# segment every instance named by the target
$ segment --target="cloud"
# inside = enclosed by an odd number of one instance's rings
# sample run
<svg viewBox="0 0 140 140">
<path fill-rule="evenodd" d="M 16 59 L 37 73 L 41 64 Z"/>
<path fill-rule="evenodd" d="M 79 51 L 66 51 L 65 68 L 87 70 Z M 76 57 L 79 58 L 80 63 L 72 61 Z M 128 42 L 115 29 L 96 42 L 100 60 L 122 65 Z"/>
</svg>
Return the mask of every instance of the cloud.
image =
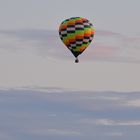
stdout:
<svg viewBox="0 0 140 140">
<path fill-rule="evenodd" d="M 89 100 L 98 100 L 111 101 L 119 101 L 123 99 L 121 97 L 109 96 L 104 96 L 102 95 L 98 96 L 94 96 L 93 98 L 93 96 L 89 94 L 87 95 L 80 96 L 82 97 L 80 99 L 87 100 L 91 101 Z"/>
<path fill-rule="evenodd" d="M 27 139 L 62 139 L 67 139 L 71 138 L 75 140 L 78 138 L 82 140 L 87 139 L 94 139 L 98 137 L 100 139 L 104 138 L 110 140 L 113 138 L 118 137 L 123 140 L 126 136 L 128 137 L 134 134 L 139 138 L 139 129 L 137 129 L 140 125 L 140 119 L 139 108 L 131 106 L 126 105 L 126 101 L 132 101 L 140 98 L 139 92 L 121 92 L 105 91 L 99 92 L 93 91 L 75 90 L 53 87 L 41 87 L 30 86 L 24 87 L 6 89 L 6 88 L 0 90 L 0 131 L 5 135 L 1 135 L 0 138 L 6 138 L 3 140 L 8 140 L 8 136 L 12 136 L 9 140 L 16 140 L 23 136 Z"/>
<path fill-rule="evenodd" d="M 82 134 L 80 132 L 71 130 L 64 129 L 60 129 L 50 128 L 48 129 L 38 129 L 34 130 L 34 129 L 30 131 L 29 129 L 30 134 L 31 133 L 38 135 L 45 135 L 60 136 L 79 136 Z"/>
<path fill-rule="evenodd" d="M 98 125 L 113 126 L 140 126 L 140 120 L 134 120 L 130 121 L 132 120 L 128 121 L 117 120 L 105 119 L 85 119 L 80 121 L 82 122 L 80 123 L 91 124 Z"/>
<path fill-rule="evenodd" d="M 113 36 L 117 38 L 120 38 L 120 39 L 125 38 L 125 36 L 119 33 L 113 32 L 112 31 L 108 31 L 108 30 L 97 30 L 96 34 L 95 35 L 98 36 L 99 35 L 99 36 L 103 36 L 104 38 L 105 36 L 111 36 L 111 37 Z M 97 35 L 96 35 L 97 34 Z"/>
<path fill-rule="evenodd" d="M 30 87 L 27 86 L 25 87 L 20 87 L 12 88 L 12 90 L 17 90 L 22 91 L 20 90 L 25 91 L 23 90 L 28 91 L 26 90 L 31 91 L 36 91 L 44 93 L 61 93 L 69 90 L 72 91 L 71 89 L 66 89 L 58 87 L 41 87 L 37 86 L 39 87 L 33 86 L 28 86 Z M 8 88 L 6 89 L 7 88 L 3 89 L 1 90 L 8 90 Z"/>
<path fill-rule="evenodd" d="M 123 133 L 121 132 L 112 132 L 108 133 L 105 133 L 105 135 L 113 137 L 119 137 L 123 136 Z"/>
<path fill-rule="evenodd" d="M 140 107 L 140 99 L 134 99 L 126 101 L 126 105 L 129 106 L 136 107 Z"/>
<path fill-rule="evenodd" d="M 71 59 L 72 55 L 70 52 L 61 41 L 59 38 L 58 32 L 57 31 L 41 30 L 33 29 L 31 30 L 10 30 L 12 31 L 1 30 L 0 33 L 1 39 L 0 48 L 10 49 L 10 50 L 14 49 L 19 51 L 22 50 L 30 51 L 42 56 L 49 56 L 50 58 L 59 59 Z M 139 36 L 133 37 L 125 36 L 121 34 L 114 32 L 102 30 L 97 30 L 95 36 L 95 37 L 89 48 L 82 54 L 81 59 L 85 60 L 88 59 L 88 60 L 107 61 L 124 62 L 139 63 L 140 61 L 140 48 L 139 50 L 140 42 L 140 38 Z"/>
<path fill-rule="evenodd" d="M 140 43 L 140 39 L 137 35 L 137 37 L 132 37 L 121 35 L 121 34 L 109 31 L 107 31 L 99 30 L 99 34 L 97 31 L 97 38 L 95 40 L 95 48 L 93 53 L 94 53 L 95 58 L 99 58 L 99 59 L 103 57 L 104 59 L 109 61 L 130 62 L 139 62 L 140 60 L 140 46 L 139 48 Z M 102 56 L 99 56 L 100 55 Z"/>
</svg>

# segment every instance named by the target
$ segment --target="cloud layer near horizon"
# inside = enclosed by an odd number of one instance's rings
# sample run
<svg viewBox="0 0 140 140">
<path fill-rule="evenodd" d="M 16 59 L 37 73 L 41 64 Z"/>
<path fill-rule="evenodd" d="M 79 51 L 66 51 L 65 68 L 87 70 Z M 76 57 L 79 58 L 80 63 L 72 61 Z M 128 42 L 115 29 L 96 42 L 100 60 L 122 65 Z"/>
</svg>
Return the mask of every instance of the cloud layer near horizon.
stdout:
<svg viewBox="0 0 140 140">
<path fill-rule="evenodd" d="M 140 106 L 135 106 L 130 103 L 136 100 L 140 100 L 140 92 L 100 92 L 80 91 L 76 91 L 68 89 L 59 88 L 51 87 L 34 87 L 30 88 L 24 87 L 25 88 L 7 89 L 0 90 L 0 115 L 1 113 L 0 122 L 0 138 L 4 140 L 18 140 L 19 138 L 22 140 L 26 139 L 35 140 L 39 139 L 42 140 L 49 139 L 53 140 L 60 139 L 64 140 L 67 139 L 79 140 L 92 139 L 101 139 L 108 140 L 117 139 L 124 140 L 124 139 L 131 140 L 133 137 L 135 140 L 139 140 L 140 134 L 139 135 L 140 123 Z"/>
</svg>

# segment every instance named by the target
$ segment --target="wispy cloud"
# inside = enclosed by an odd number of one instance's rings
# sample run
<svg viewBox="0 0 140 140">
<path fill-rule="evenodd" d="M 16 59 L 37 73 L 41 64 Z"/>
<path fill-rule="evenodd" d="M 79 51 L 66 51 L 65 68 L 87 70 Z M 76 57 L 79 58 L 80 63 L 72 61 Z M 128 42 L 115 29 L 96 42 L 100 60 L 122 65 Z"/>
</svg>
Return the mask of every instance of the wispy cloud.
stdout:
<svg viewBox="0 0 140 140">
<path fill-rule="evenodd" d="M 77 136 L 81 135 L 81 133 L 75 130 L 74 132 L 73 130 L 61 129 L 50 128 L 48 129 L 33 129 L 30 131 L 29 129 L 29 132 L 37 135 L 42 135 L 40 136 L 44 135 L 59 136 Z"/>
<path fill-rule="evenodd" d="M 113 137 L 119 137 L 123 136 L 123 133 L 121 132 L 112 132 L 108 133 L 105 133 L 105 135 Z"/>
<path fill-rule="evenodd" d="M 100 30 L 99 33 L 97 31 L 97 38 L 95 38 L 95 52 L 93 49 L 94 56 L 95 54 L 95 58 L 99 58 L 99 59 L 103 57 L 106 60 L 114 61 L 125 62 L 139 62 L 140 60 L 139 56 L 140 54 L 140 46 L 139 48 L 140 43 L 140 39 L 137 35 L 137 37 L 133 37 L 125 36 L 121 34 L 109 31 L 104 31 Z"/>
<path fill-rule="evenodd" d="M 67 49 L 64 45 L 59 38 L 58 32 L 56 31 L 41 30 L 37 30 L 33 29 L 35 30 L 10 30 L 12 31 L 1 30 L 0 33 L 1 39 L 0 48 L 10 49 L 23 50 L 30 51 L 31 48 L 33 52 L 37 52 L 39 55 L 62 59 L 65 58 L 65 59 L 69 59 L 73 56 L 72 55 Z M 140 37 L 138 36 L 131 37 L 122 35 L 122 34 L 117 33 L 109 31 L 101 30 L 97 30 L 93 41 L 90 45 L 90 46 L 82 55 L 81 59 L 95 60 L 102 61 L 110 61 L 129 62 L 140 62 Z"/>
<path fill-rule="evenodd" d="M 131 99 L 133 100 L 128 100 L 126 101 L 126 105 L 134 107 L 140 107 L 140 99 Z"/>
<path fill-rule="evenodd" d="M 125 121 L 120 120 L 116 120 L 106 119 L 85 119 L 80 121 L 83 123 L 88 124 L 100 125 L 111 126 L 140 126 L 140 120 L 133 120 L 127 121 L 123 120 Z"/>
</svg>

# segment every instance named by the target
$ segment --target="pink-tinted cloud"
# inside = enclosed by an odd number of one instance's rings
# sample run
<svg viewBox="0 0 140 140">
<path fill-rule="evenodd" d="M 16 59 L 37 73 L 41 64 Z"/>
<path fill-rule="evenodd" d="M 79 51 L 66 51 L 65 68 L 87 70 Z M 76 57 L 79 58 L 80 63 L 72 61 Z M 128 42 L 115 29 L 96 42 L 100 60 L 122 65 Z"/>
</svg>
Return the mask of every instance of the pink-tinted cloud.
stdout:
<svg viewBox="0 0 140 140">
<path fill-rule="evenodd" d="M 125 38 L 125 36 L 119 33 L 113 32 L 114 31 L 102 30 L 97 30 L 96 32 L 96 36 L 99 36 L 97 35 L 102 36 L 114 36 L 118 38 Z"/>
<path fill-rule="evenodd" d="M 100 30 L 97 29 L 92 43 L 90 45 L 80 57 L 80 59 L 87 61 L 97 60 L 100 61 L 110 61 L 129 62 L 140 62 L 140 38 L 139 36 L 129 37 L 122 35 L 122 34 L 110 31 Z M 2 38 L 0 45 L 0 48 L 11 49 L 24 50 L 28 51 L 29 48 L 39 52 L 38 53 L 38 54 L 44 56 L 52 57 L 56 59 L 64 59 L 62 60 L 74 59 L 73 55 L 71 53 L 65 46 L 61 41 L 58 34 L 58 31 L 37 30 L 21 30 L 13 31 L 15 30 L 11 31 L 0 31 L 0 34 Z"/>
</svg>

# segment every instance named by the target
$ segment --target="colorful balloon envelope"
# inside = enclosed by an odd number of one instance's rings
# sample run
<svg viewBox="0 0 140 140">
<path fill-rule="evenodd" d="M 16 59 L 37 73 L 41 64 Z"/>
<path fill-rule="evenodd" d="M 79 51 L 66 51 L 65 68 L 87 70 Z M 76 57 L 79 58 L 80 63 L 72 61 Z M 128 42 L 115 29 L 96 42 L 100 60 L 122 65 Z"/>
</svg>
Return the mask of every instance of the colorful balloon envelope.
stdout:
<svg viewBox="0 0 140 140">
<path fill-rule="evenodd" d="M 90 21 L 86 19 L 81 17 L 74 17 L 67 19 L 62 22 L 59 28 L 59 35 L 61 39 L 66 46 L 72 53 L 75 57 L 76 58 L 75 61 L 77 63 L 79 62 L 78 57 L 78 56 L 84 52 L 84 51 L 89 45 L 93 39 L 94 35 L 94 31 L 95 31 L 93 27 L 92 23 L 88 22 Z"/>
</svg>

